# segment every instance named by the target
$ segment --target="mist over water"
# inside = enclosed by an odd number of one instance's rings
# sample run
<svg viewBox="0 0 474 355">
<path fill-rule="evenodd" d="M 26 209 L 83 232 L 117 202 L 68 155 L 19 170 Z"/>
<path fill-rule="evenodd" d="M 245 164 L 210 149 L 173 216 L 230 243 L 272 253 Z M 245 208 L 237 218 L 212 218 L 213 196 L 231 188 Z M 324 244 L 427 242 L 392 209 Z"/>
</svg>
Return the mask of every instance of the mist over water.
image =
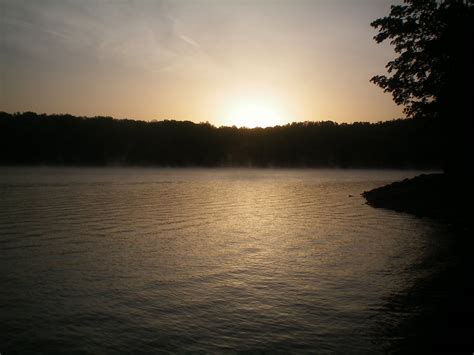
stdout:
<svg viewBox="0 0 474 355">
<path fill-rule="evenodd" d="M 237 169 L 133 169 L 0 168 L 1 323 L 0 327 L 1 351 L 135 351 L 306 350 L 350 352 L 386 349 L 401 340 L 384 332 L 411 316 L 390 308 L 389 300 L 406 294 L 416 283 L 437 270 L 423 266 L 446 239 L 442 227 L 429 220 L 367 206 L 360 194 L 364 191 L 420 173 L 414 171 Z"/>
</svg>

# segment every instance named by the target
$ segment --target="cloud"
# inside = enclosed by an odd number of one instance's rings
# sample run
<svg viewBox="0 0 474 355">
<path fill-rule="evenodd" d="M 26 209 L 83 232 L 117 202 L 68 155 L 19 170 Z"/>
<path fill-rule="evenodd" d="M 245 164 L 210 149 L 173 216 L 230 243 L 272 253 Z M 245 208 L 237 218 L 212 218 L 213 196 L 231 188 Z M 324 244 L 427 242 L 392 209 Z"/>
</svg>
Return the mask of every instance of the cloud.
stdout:
<svg viewBox="0 0 474 355">
<path fill-rule="evenodd" d="M 177 36 L 185 42 L 189 44 L 194 47 L 199 48 L 200 48 L 200 45 L 195 41 L 191 38 L 187 36 L 183 35 L 179 35 Z"/>
</svg>

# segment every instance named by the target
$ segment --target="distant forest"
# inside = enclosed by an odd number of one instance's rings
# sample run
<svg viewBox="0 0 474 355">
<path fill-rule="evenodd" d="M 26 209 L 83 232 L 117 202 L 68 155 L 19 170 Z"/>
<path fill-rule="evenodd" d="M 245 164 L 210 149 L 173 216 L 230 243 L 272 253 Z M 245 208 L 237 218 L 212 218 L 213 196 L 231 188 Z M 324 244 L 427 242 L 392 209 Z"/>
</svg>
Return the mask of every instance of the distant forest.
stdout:
<svg viewBox="0 0 474 355">
<path fill-rule="evenodd" d="M 375 123 L 358 122 L 350 124 L 327 121 L 315 122 L 302 122 L 267 128 L 257 128 L 215 127 L 208 123 L 169 120 L 148 122 L 107 117 L 77 117 L 69 115 L 48 115 L 29 112 L 11 114 L 0 111 L 0 165 L 56 165 L 79 166 L 168 166 L 172 167 L 191 166 L 305 167 L 384 168 L 441 168 L 442 162 L 441 146 L 442 136 L 439 120 L 422 118 L 400 119 Z"/>
</svg>

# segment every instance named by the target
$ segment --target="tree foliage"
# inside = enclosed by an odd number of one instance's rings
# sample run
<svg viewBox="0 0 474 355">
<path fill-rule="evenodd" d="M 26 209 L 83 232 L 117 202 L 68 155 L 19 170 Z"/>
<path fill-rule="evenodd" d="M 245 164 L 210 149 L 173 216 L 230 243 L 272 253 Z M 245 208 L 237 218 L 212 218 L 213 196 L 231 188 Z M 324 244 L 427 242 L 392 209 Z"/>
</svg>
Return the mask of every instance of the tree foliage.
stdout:
<svg viewBox="0 0 474 355">
<path fill-rule="evenodd" d="M 395 102 L 400 105 L 404 105 L 407 116 L 422 116 L 436 117 L 444 114 L 449 105 L 466 105 L 472 101 L 472 95 L 468 96 L 461 91 L 468 89 L 472 84 L 472 48 L 473 44 L 474 0 L 463 1 L 459 0 L 444 1 L 434 0 L 405 0 L 403 5 L 392 6 L 388 16 L 373 21 L 371 25 L 380 32 L 373 38 L 379 43 L 388 39 L 393 46 L 398 57 L 387 64 L 388 75 L 376 75 L 370 80 L 391 94 Z"/>
<path fill-rule="evenodd" d="M 49 165 L 108 166 L 112 165 L 167 166 L 238 166 L 271 167 L 355 167 L 440 168 L 437 121 L 425 119 L 396 120 L 376 123 L 358 122 L 351 124 L 339 124 L 330 121 L 293 123 L 282 126 L 252 129 L 232 127 L 215 127 L 207 123 L 198 124 L 187 121 L 154 121 L 150 122 L 113 119 L 109 117 L 84 118 L 67 115 L 40 115 L 30 112 L 11 114 L 0 112 L 0 165 Z"/>
</svg>

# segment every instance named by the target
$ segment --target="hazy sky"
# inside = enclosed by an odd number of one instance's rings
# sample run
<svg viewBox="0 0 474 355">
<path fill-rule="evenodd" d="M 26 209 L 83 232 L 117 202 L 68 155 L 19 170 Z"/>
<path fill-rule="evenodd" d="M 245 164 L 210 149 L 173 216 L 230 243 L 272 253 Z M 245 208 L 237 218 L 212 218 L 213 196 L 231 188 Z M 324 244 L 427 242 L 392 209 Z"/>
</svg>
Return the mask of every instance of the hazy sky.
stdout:
<svg viewBox="0 0 474 355">
<path fill-rule="evenodd" d="M 371 21 L 388 13 L 392 0 L 283 0 L 279 1 L 265 0 L 242 1 L 226 0 L 123 1 L 61 0 L 0 0 L 0 110 L 9 112 L 30 111 L 91 116 L 108 115 L 120 118 L 208 121 L 216 125 L 243 124 L 252 125 L 252 115 L 267 115 L 269 124 L 308 120 L 361 121 L 376 121 L 402 117 L 401 109 L 393 104 L 390 96 L 368 81 L 373 75 L 383 73 L 386 62 L 395 56 L 389 45 L 377 45 L 372 38 L 375 32 L 370 26 Z M 242 115 L 250 115 L 246 122 Z"/>
</svg>

